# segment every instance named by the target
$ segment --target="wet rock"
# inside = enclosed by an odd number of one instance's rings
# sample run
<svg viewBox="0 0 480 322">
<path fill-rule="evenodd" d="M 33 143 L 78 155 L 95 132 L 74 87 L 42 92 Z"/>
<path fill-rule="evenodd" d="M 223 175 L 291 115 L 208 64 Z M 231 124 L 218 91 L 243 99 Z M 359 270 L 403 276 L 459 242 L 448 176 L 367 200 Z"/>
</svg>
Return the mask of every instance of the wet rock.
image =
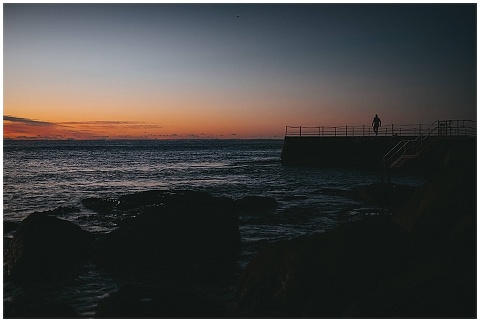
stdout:
<svg viewBox="0 0 480 322">
<path fill-rule="evenodd" d="M 225 317 L 226 313 L 225 309 L 220 305 L 209 298 L 181 288 L 162 287 L 150 287 L 135 285 L 124 285 L 116 292 L 101 301 L 98 306 L 96 316 L 98 318 L 214 318 Z"/>
<path fill-rule="evenodd" d="M 62 207 L 58 207 L 52 210 L 37 212 L 35 213 L 45 214 L 53 216 L 60 216 L 67 215 L 73 213 L 78 212 L 78 208 L 70 206 L 60 206 Z"/>
<path fill-rule="evenodd" d="M 7 251 L 4 267 L 7 276 L 15 278 L 19 280 L 36 280 L 60 276 L 69 272 L 81 266 L 89 251 L 91 243 L 92 237 L 90 233 L 82 230 L 81 228 L 70 222 L 56 218 L 45 213 L 34 213 L 24 219 L 15 233 Z"/>
<path fill-rule="evenodd" d="M 260 211 L 265 210 L 274 209 L 278 206 L 278 202 L 273 197 L 257 196 L 246 196 L 242 198 L 235 201 L 236 205 L 239 210 L 246 211 Z"/>
<path fill-rule="evenodd" d="M 384 217 L 375 217 L 352 223 L 348 223 L 328 232 L 317 235 L 272 243 L 261 250 L 240 275 L 236 287 L 236 302 L 239 313 L 247 317 L 340 317 L 347 308 L 362 294 L 374 289 L 403 270 L 411 260 L 410 245 L 405 231 Z"/>
<path fill-rule="evenodd" d="M 120 197 L 118 201 L 118 208 L 124 210 L 129 210 L 141 207 L 150 206 L 165 206 L 169 207 L 190 206 L 200 205 L 208 202 L 214 200 L 215 197 L 206 192 L 201 191 L 179 190 L 174 190 L 170 191 L 166 190 L 149 190 L 123 196 Z"/>
<path fill-rule="evenodd" d="M 82 199 L 82 204 L 88 209 L 90 209 L 96 211 L 100 213 L 106 213 L 111 212 L 118 203 L 118 201 L 114 199 L 109 199 L 101 198 L 92 197 L 88 198 Z"/>
<path fill-rule="evenodd" d="M 400 209 L 410 199 L 418 188 L 410 186 L 385 183 L 374 183 L 374 184 L 359 186 L 349 190 L 330 188 L 322 188 L 318 193 L 325 195 L 343 197 L 379 206 L 387 207 L 391 209 Z"/>
<path fill-rule="evenodd" d="M 180 278 L 193 278 L 206 277 L 217 278 L 222 273 L 231 269 L 240 248 L 240 237 L 238 223 L 238 217 L 235 211 L 233 200 L 225 198 L 215 198 L 208 194 L 192 192 L 182 192 L 175 196 L 168 196 L 160 199 L 171 200 L 167 204 L 143 207 L 141 212 L 134 218 L 123 221 L 119 228 L 99 238 L 94 248 L 94 258 L 98 264 L 109 270 L 123 274 L 132 275 L 143 275 L 152 277 L 173 276 Z M 148 193 L 148 203 L 162 195 L 154 193 Z M 139 195 L 142 203 L 130 201 L 128 204 L 138 206 L 147 200 Z"/>
</svg>

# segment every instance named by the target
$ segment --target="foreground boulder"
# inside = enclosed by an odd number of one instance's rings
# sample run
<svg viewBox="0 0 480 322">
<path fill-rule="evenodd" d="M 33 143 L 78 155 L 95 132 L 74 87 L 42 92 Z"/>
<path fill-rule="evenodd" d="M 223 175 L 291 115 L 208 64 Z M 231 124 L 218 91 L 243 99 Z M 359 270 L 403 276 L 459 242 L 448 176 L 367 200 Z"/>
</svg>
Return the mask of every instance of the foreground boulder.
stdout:
<svg viewBox="0 0 480 322">
<path fill-rule="evenodd" d="M 20 280 L 40 280 L 40 279 L 57 277 L 70 272 L 81 266 L 83 262 L 86 258 L 90 249 L 92 238 L 91 234 L 83 230 L 74 224 L 64 220 L 51 216 L 47 213 L 34 213 L 24 219 L 15 233 L 7 251 L 6 257 L 4 261 L 6 275 Z"/>
<path fill-rule="evenodd" d="M 361 297 L 343 313 L 344 318 L 361 318 L 365 317 L 386 318 L 434 318 L 438 319 L 447 318 L 476 318 L 477 314 L 476 269 L 476 261 L 454 253 L 448 253 L 443 256 L 421 261 L 409 270 Z"/>
<path fill-rule="evenodd" d="M 236 287 L 236 301 L 239 314 L 248 317 L 340 317 L 347 308 L 359 297 L 405 270 L 411 260 L 409 252 L 411 246 L 404 230 L 393 224 L 386 218 L 379 217 L 352 223 L 348 223 L 331 231 L 317 235 L 272 243 L 261 250 L 240 275 Z"/>
<path fill-rule="evenodd" d="M 259 211 L 274 209 L 278 206 L 278 202 L 273 197 L 259 196 L 246 196 L 242 198 L 235 201 L 237 208 L 242 211 L 252 212 Z"/>
<path fill-rule="evenodd" d="M 240 236 L 238 222 L 233 200 L 226 198 L 217 198 L 205 193 L 185 192 L 168 193 L 150 192 L 144 194 L 123 198 L 120 204 L 128 208 L 134 207 L 138 212 L 136 217 L 123 221 L 119 228 L 99 238 L 94 248 L 94 260 L 101 266 L 108 270 L 123 274 L 139 276 L 158 277 L 177 277 L 181 279 L 204 277 L 208 276 L 215 278 L 220 274 L 233 268 L 235 259 L 240 251 Z"/>
<path fill-rule="evenodd" d="M 179 288 L 172 288 L 164 285 L 160 286 L 145 286 L 126 284 L 121 287 L 118 291 L 110 295 L 98 304 L 96 318 L 202 318 L 213 318 L 226 317 L 226 312 L 223 307 L 208 297 L 202 296 L 190 290 Z"/>
<path fill-rule="evenodd" d="M 453 242 L 456 236 L 462 239 L 468 239 L 468 244 L 471 252 L 475 252 L 476 238 L 476 224 L 468 225 L 461 224 L 470 218 L 476 218 L 477 190 L 476 185 L 475 164 L 454 167 L 435 177 L 431 181 L 424 185 L 394 217 L 394 221 L 409 231 L 419 246 L 425 247 L 425 252 L 429 253 L 435 249 L 441 252 Z M 467 229 L 464 234 L 463 229 Z"/>
</svg>

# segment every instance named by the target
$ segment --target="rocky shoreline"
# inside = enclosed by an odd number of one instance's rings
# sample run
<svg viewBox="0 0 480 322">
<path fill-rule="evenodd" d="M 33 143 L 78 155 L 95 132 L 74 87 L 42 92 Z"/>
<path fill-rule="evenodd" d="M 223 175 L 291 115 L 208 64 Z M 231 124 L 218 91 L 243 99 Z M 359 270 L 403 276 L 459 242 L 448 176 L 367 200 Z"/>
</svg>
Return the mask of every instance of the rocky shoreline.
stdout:
<svg viewBox="0 0 480 322">
<path fill-rule="evenodd" d="M 243 317 L 278 318 L 282 317 L 313 318 L 476 318 L 476 158 L 473 153 L 463 153 L 457 157 L 452 156 L 447 166 L 416 191 L 381 184 L 345 191 L 331 190 L 322 192 L 388 204 L 398 209 L 393 216 L 378 216 L 344 224 L 324 233 L 270 244 L 262 249 L 239 276 L 236 286 L 237 313 Z"/>
<path fill-rule="evenodd" d="M 381 184 L 358 187 L 348 191 L 324 189 L 317 193 L 342 196 L 392 209 L 396 214 L 373 216 L 358 221 L 343 224 L 327 232 L 270 243 L 264 246 L 241 273 L 235 265 L 241 247 L 238 213 L 276 208 L 277 202 L 271 197 L 251 196 L 236 200 L 197 191 L 147 191 L 112 199 L 90 198 L 83 200 L 83 205 L 100 215 L 120 211 L 126 215 L 115 230 L 106 234 L 90 234 L 74 224 L 55 217 L 58 213 L 69 209 L 59 209 L 43 213 L 33 213 L 20 224 L 4 223 L 4 231 L 15 231 L 12 239 L 4 239 L 4 280 L 21 284 L 40 283 L 73 277 L 90 261 L 122 282 L 120 289 L 98 302 L 96 318 L 227 318 L 231 317 L 254 318 L 306 317 L 325 318 L 353 317 L 360 318 L 476 318 L 476 188 L 475 163 L 466 161 L 451 165 L 420 188 Z M 68 318 L 77 316 L 75 311 L 65 303 L 55 302 L 44 306 L 4 305 L 4 317 Z"/>
<path fill-rule="evenodd" d="M 116 229 L 106 234 L 94 234 L 86 231 L 74 224 L 55 216 L 67 210 L 60 208 L 47 212 L 31 214 L 19 224 L 11 223 L 4 225 L 4 232 L 15 231 L 12 240 L 4 238 L 4 280 L 24 285 L 31 283 L 46 283 L 75 276 L 88 261 L 123 282 L 118 291 L 98 304 L 97 317 L 224 317 L 232 314 L 224 304 L 210 298 L 203 289 L 214 287 L 232 289 L 237 271 L 236 262 L 240 249 L 239 219 L 237 213 L 273 208 L 278 205 L 274 198 L 258 196 L 249 196 L 236 200 L 224 197 L 215 197 L 206 192 L 182 190 L 177 191 L 153 190 L 122 196 L 116 199 L 89 198 L 82 201 L 83 205 L 101 215 L 118 211 L 124 214 Z M 63 303 L 53 303 L 47 307 L 23 307 L 19 305 L 5 308 L 4 317 L 57 317 L 63 313 L 70 317 L 74 309 L 58 310 L 69 306 Z"/>
</svg>

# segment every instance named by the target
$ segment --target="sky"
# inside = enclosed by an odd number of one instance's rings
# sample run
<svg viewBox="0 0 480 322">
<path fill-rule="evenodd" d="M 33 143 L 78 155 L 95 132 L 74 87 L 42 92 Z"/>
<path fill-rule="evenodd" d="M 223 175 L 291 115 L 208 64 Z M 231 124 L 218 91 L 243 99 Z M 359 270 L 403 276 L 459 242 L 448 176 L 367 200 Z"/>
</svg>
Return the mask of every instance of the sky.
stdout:
<svg viewBox="0 0 480 322">
<path fill-rule="evenodd" d="M 3 3 L 3 94 L 4 138 L 106 139 L 231 138 L 283 138 L 286 126 L 320 126 L 369 125 L 377 113 L 383 124 L 430 124 L 436 120 L 457 119 L 476 120 L 477 60 L 477 9 L 475 4 L 216 4 L 37 4 Z"/>
</svg>

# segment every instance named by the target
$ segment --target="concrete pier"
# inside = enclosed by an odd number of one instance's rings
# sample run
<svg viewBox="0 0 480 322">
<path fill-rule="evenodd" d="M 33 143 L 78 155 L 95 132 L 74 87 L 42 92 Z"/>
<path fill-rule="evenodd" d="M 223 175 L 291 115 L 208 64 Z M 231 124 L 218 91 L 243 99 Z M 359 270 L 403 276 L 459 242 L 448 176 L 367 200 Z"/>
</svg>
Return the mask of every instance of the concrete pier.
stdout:
<svg viewBox="0 0 480 322">
<path fill-rule="evenodd" d="M 281 158 L 283 165 L 322 166 L 349 166 L 363 168 L 375 168 L 380 169 L 383 165 L 383 156 L 399 142 L 403 140 L 412 140 L 416 137 L 400 136 L 377 136 L 325 137 L 294 137 L 286 136 L 284 142 Z"/>
<path fill-rule="evenodd" d="M 281 158 L 283 165 L 310 166 L 346 166 L 360 168 L 380 169 L 384 167 L 383 156 L 399 142 L 403 140 L 415 139 L 403 136 L 382 137 L 285 137 Z M 455 159 L 461 160 L 472 153 L 476 154 L 476 136 L 435 136 L 424 142 L 424 146 L 417 158 L 408 161 L 407 168 L 423 169 L 429 171 L 434 171 L 442 169 Z"/>
<path fill-rule="evenodd" d="M 283 165 L 317 166 L 348 166 L 360 168 L 388 168 L 397 167 L 407 162 L 423 168 L 428 168 L 434 164 L 442 168 L 444 160 L 464 151 L 475 151 L 476 133 L 476 121 L 468 120 L 444 120 L 434 122 L 428 126 L 423 124 L 405 125 L 392 124 L 384 127 L 378 131 L 378 137 L 366 125 L 358 126 L 330 127 L 320 126 L 316 127 L 286 126 L 284 143 L 281 158 Z"/>
</svg>

